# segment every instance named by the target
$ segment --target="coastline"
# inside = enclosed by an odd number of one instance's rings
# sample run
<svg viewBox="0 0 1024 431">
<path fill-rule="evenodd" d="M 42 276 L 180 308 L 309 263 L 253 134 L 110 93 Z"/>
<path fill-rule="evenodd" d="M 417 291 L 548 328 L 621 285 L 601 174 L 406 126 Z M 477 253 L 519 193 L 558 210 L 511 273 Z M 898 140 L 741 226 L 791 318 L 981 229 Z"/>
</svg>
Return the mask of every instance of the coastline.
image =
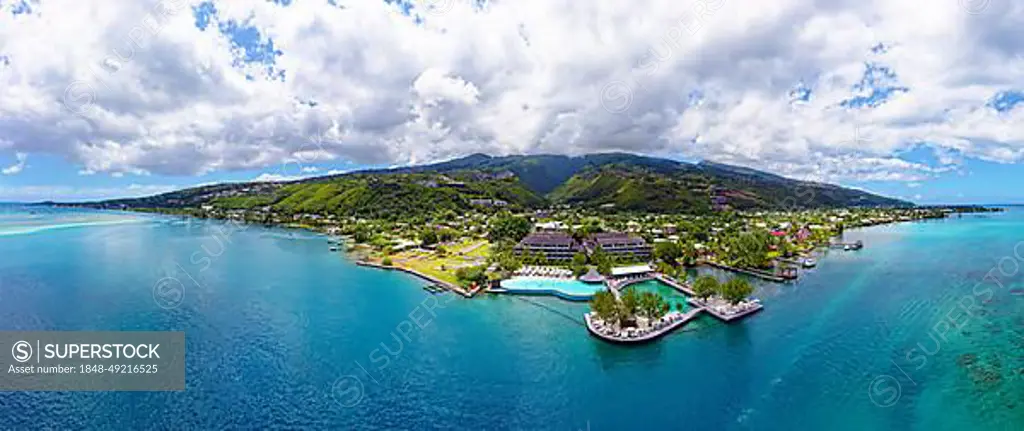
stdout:
<svg viewBox="0 0 1024 431">
<path fill-rule="evenodd" d="M 397 327 L 424 298 L 418 279 L 363 270 L 342 281 L 369 285 L 347 295 L 335 288 L 338 277 L 320 271 L 306 279 L 307 289 L 273 288 L 263 292 L 227 277 L 210 278 L 218 292 L 186 327 L 199 347 L 229 352 L 258 346 L 295 369 L 320 373 L 297 372 L 297 384 L 317 389 L 310 403 L 331 399 L 330 384 L 347 375 L 357 375 L 369 392 L 358 409 L 332 409 L 326 426 L 357 428 L 359 421 L 380 420 L 374 413 L 400 406 L 414 413 L 394 424 L 457 426 L 578 429 L 585 427 L 579 418 L 590 418 L 595 427 L 672 427 L 684 422 L 703 429 L 736 422 L 745 407 L 753 409 L 742 425 L 776 430 L 834 426 L 834 410 L 852 413 L 841 418 L 852 427 L 868 429 L 888 423 L 864 418 L 863 413 L 876 413 L 866 389 L 877 375 L 898 372 L 889 361 L 894 360 L 919 383 L 928 384 L 930 397 L 908 396 L 886 411 L 917 418 L 929 413 L 921 427 L 970 419 L 980 428 L 1005 429 L 1020 408 L 1016 374 L 1005 362 L 1015 353 L 1011 330 L 993 334 L 979 326 L 989 321 L 971 321 L 973 336 L 951 337 L 940 356 L 930 357 L 928 367 L 917 372 L 901 353 L 919 342 L 931 347 L 928 330 L 936 321 L 927 311 L 952 309 L 959 297 L 947 298 L 934 288 L 950 282 L 939 274 L 991 270 L 991 257 L 1012 252 L 1017 230 L 1007 225 L 999 238 L 981 229 L 979 242 L 987 248 L 970 250 L 973 257 L 955 255 L 960 238 L 935 237 L 937 250 L 929 253 L 888 253 L 899 244 L 880 246 L 866 239 L 877 259 L 844 259 L 845 253 L 830 258 L 849 262 L 819 266 L 820 277 L 807 277 L 799 292 L 787 291 L 783 300 L 766 298 L 772 315 L 750 316 L 758 321 L 725 326 L 702 317 L 652 344 L 616 346 L 580 333 L 585 330 L 542 309 L 513 301 L 482 301 L 442 312 L 421 333 L 415 325 L 403 354 L 381 373 L 367 357 L 384 342 L 395 352 Z M 36 259 L 12 254 L 9 258 L 31 275 L 58 289 L 9 289 L 5 311 L 16 318 L 38 316 L 100 330 L 119 330 L 120 299 L 77 314 L 60 305 L 82 281 L 58 259 Z M 188 369 L 190 381 L 222 393 L 267 397 L 265 403 L 238 403 L 252 423 L 268 427 L 306 411 L 286 386 L 271 386 L 269 390 L 240 384 L 236 374 L 202 366 Z M 172 408 L 159 415 L 124 412 L 113 406 L 97 406 L 53 394 L 54 402 L 73 414 L 95 414 L 95 425 L 117 427 L 117 418 L 155 428 L 213 428 L 234 423 L 213 403 L 208 416 L 181 418 Z M 227 256 L 212 270 L 260 280 L 281 272 L 305 272 L 309 258 L 328 254 L 316 245 L 300 254 L 276 248 L 270 239 L 260 264 L 233 265 L 248 258 Z M 165 248 L 187 257 L 198 242 L 162 240 L 178 230 L 164 229 L 154 238 L 145 238 L 139 253 L 125 253 L 124 266 L 147 268 L 159 262 Z M 1006 391 L 970 400 L 979 416 L 961 416 L 949 406 L 963 393 L 988 386 L 965 377 L 973 371 L 999 371 Z M 103 271 L 87 271 L 85 282 L 112 299 L 135 285 L 128 275 L 104 279 Z M 539 409 L 567 409 L 551 418 L 520 415 L 502 419 L 510 400 L 519 400 L 528 394 Z M 1004 329 L 1014 326 L 1013 301 L 999 300 L 983 305 Z M 863 333 L 865 316 L 900 322 L 907 331 Z M 244 370 L 256 376 L 279 371 L 275 361 L 249 361 Z M 154 330 L 177 330 L 175 324 L 155 313 L 139 324 Z M 625 397 L 652 411 L 637 420 L 621 413 Z M 533 377 L 527 388 L 509 384 L 507 376 L 492 373 L 502 368 Z M 125 394 L 143 410 L 164 411 L 150 396 Z M 67 417 L 33 413 L 32 420 L 73 428 Z M 211 398 L 184 394 L 181 408 L 200 410 Z M 102 252 L 82 255 L 82 265 L 101 267 Z M 734 409 L 678 409 L 680 403 L 694 406 L 740 404 Z M 797 407 L 808 410 L 803 418 L 779 419 L 780 413 Z M 956 362 L 963 353 L 977 353 L 980 360 L 966 368 Z M 352 361 L 363 363 L 384 384 L 378 388 Z M 836 361 L 836 339 L 847 354 L 858 355 L 856 361 Z M 935 301 L 912 315 L 901 314 L 918 300 Z M 379 280 L 396 286 L 386 297 L 373 287 Z M 846 279 L 844 275 L 872 271 L 880 275 L 862 280 Z M 433 385 L 421 375 L 451 378 L 447 385 Z M 19 239 L 38 253 L 47 250 L 27 236 Z M 438 414 L 437 405 L 443 403 L 460 416 Z M 578 309 L 577 320 L 587 307 L 555 303 L 558 308 Z M 911 231 L 898 244 L 911 243 L 920 237 Z M 986 362 L 987 358 L 1003 358 L 1002 370 Z M 873 232 L 912 228 L 910 224 L 895 228 L 879 226 Z M 474 367 L 466 370 L 466 362 L 444 358 L 472 358 Z M 318 410 L 295 420 L 307 420 L 325 414 Z M 542 395 L 564 393 L 578 402 Z M 98 237 L 88 240 L 98 251 L 104 242 Z M 824 312 L 816 312 L 825 301 L 837 301 Z M 315 338 L 304 350 L 292 344 Z M 620 397 L 604 398 L 599 394 L 618 391 Z M 946 229 L 929 222 L 929 233 Z M 982 336 L 995 342 L 974 344 Z M 923 255 L 947 256 L 936 261 Z M 283 341 L 267 343 L 268 335 Z M 912 383 L 901 379 L 906 391 Z"/>
<path fill-rule="evenodd" d="M 398 266 L 389 266 L 361 260 L 355 260 L 355 264 L 359 266 L 367 267 L 385 270 L 395 270 L 407 273 L 433 283 L 443 286 L 447 289 L 457 293 L 466 298 L 471 298 L 483 288 L 478 287 L 470 292 L 456 285 L 436 278 L 412 269 Z"/>
<path fill-rule="evenodd" d="M 288 221 L 284 223 L 251 221 L 241 218 L 186 214 L 163 211 L 154 208 L 113 210 L 85 207 L 92 210 L 104 213 L 119 213 L 137 215 L 155 215 L 162 218 L 178 219 L 216 220 L 226 223 L 240 223 L 260 226 L 265 228 L 291 230 L 299 230 L 322 236 L 333 235 L 332 228 Z M 367 260 L 367 255 L 355 251 L 364 249 L 365 243 L 356 243 L 351 247 L 347 247 L 341 252 L 345 258 L 359 266 L 388 270 L 398 270 L 449 289 L 467 298 L 471 298 L 481 291 L 487 290 L 487 284 L 468 290 L 456 284 L 403 265 L 398 262 L 389 266 Z M 952 218 L 950 214 L 980 215 L 1007 212 L 1005 207 L 989 207 L 982 211 L 959 213 L 944 213 L 944 216 L 907 219 L 876 220 L 843 229 L 837 237 L 841 238 L 845 233 L 907 223 L 940 221 Z M 714 268 L 740 274 L 775 283 L 784 283 L 797 280 L 798 276 L 788 277 L 775 275 L 753 269 L 739 268 L 703 259 L 697 259 L 695 268 L 705 265 Z M 0 232 L 0 236 L 32 233 L 43 230 L 77 227 L 77 225 L 59 225 L 23 232 Z M 146 222 L 144 219 L 131 220 L 83 223 L 81 226 Z M 830 248 L 830 244 L 820 244 L 805 250 L 811 252 Z M 554 294 L 563 299 L 571 301 L 581 301 L 585 299 Z M 61 207 L 58 203 L 53 207 Z"/>
</svg>

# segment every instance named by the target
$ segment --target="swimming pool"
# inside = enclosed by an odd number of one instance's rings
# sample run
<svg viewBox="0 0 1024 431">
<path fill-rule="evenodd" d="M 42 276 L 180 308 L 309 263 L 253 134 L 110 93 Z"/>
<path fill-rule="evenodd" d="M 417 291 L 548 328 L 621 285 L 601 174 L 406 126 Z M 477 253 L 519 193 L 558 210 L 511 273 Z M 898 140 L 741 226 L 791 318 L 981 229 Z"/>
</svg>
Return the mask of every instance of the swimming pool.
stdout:
<svg viewBox="0 0 1024 431">
<path fill-rule="evenodd" d="M 601 283 L 591 284 L 573 279 L 561 279 L 537 277 L 515 277 L 501 281 L 501 287 L 509 293 L 520 294 L 530 294 L 553 295 L 564 299 L 576 301 L 586 301 L 591 299 L 594 294 L 605 289 L 605 285 Z"/>
</svg>

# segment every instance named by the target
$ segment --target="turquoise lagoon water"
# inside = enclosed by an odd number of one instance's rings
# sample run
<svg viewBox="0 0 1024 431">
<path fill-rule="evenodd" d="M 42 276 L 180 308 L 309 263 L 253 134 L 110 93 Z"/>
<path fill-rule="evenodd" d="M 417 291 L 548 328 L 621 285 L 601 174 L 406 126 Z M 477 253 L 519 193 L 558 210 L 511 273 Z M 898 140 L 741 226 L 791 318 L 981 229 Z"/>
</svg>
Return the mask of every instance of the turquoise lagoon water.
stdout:
<svg viewBox="0 0 1024 431">
<path fill-rule="evenodd" d="M 79 210 L 62 208 L 40 207 L 25 208 L 0 203 L 0 236 L 18 235 L 38 232 L 55 229 L 63 229 L 92 226 L 114 225 L 118 224 L 143 222 L 152 220 L 154 216 L 108 211 L 95 211 L 83 212 Z"/>
<path fill-rule="evenodd" d="M 596 293 L 605 289 L 604 283 L 585 283 L 581 281 L 573 279 L 563 279 L 539 277 L 515 277 L 501 282 L 502 287 L 514 293 L 552 294 L 556 296 L 560 294 L 575 298 L 587 298 L 591 297 Z"/>
<path fill-rule="evenodd" d="M 686 296 L 672 287 L 658 280 L 649 280 L 631 285 L 627 288 L 636 290 L 638 293 L 647 292 L 655 293 L 659 295 L 668 302 L 672 310 L 680 310 L 677 307 L 681 305 L 683 312 L 692 308 L 688 305 Z"/>
<path fill-rule="evenodd" d="M 578 430 L 645 429 L 788 430 L 799 429 L 1004 430 L 1024 427 L 1024 302 L 1021 267 L 1024 211 L 1003 214 L 878 227 L 848 232 L 848 240 L 863 239 L 867 248 L 858 252 L 830 252 L 795 284 L 759 284 L 757 293 L 767 310 L 730 326 L 705 316 L 660 341 L 636 348 L 611 345 L 590 337 L 576 319 L 588 306 L 552 298 L 491 295 L 471 300 L 423 292 L 421 281 L 401 273 L 357 267 L 328 250 L 325 237 L 253 226 L 241 231 L 219 222 L 189 223 L 169 218 L 127 224 L 51 229 L 0 237 L 0 330 L 184 330 L 187 338 L 187 391 L 166 393 L 0 393 L 0 429 L 531 429 Z M 154 301 L 154 286 L 182 288 L 181 304 L 166 310 Z M 939 337 L 928 335 L 948 316 L 959 318 L 960 328 Z M 969 319 L 955 311 L 964 298 L 977 299 Z"/>
</svg>

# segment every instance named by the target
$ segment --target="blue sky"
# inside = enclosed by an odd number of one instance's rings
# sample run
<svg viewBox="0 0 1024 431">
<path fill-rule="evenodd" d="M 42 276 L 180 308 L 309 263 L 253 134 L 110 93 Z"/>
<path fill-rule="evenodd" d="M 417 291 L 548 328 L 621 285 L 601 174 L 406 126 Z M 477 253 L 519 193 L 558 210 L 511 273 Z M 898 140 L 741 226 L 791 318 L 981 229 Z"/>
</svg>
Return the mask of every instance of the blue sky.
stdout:
<svg viewBox="0 0 1024 431">
<path fill-rule="evenodd" d="M 922 203 L 1023 203 L 1024 191 L 1009 186 L 1024 181 L 1024 82 L 1023 11 L 997 2 L 965 9 L 955 1 L 909 15 L 900 10 L 917 8 L 910 0 L 881 5 L 785 0 L 780 3 L 644 0 L 648 7 L 602 6 L 566 0 L 525 0 L 514 4 L 469 0 L 385 0 L 367 3 L 324 0 L 174 1 L 145 0 L 114 8 L 111 0 L 82 0 L 71 5 L 39 0 L 0 1 L 0 176 L 0 201 L 70 200 L 142 195 L 215 182 L 283 179 L 447 159 L 477 152 L 492 154 L 630 152 L 689 161 L 706 159 L 765 170 L 790 177 L 841 184 Z M 39 43 L 49 46 L 53 55 L 36 56 Z M 68 31 L 46 32 L 56 25 Z"/>
</svg>

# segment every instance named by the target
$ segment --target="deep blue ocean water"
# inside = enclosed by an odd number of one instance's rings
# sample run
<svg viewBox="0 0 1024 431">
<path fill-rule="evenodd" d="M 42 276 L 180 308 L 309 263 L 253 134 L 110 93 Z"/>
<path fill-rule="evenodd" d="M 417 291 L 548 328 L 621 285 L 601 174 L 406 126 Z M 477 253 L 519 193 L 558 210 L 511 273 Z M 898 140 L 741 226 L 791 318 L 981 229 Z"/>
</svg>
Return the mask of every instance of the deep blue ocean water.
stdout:
<svg viewBox="0 0 1024 431">
<path fill-rule="evenodd" d="M 657 429 L 1024 430 L 1024 210 L 936 221 L 881 226 L 848 232 L 848 240 L 863 239 L 867 248 L 857 252 L 830 252 L 795 284 L 757 284 L 765 310 L 743 322 L 727 325 L 705 316 L 667 338 L 639 348 L 608 345 L 589 336 L 578 320 L 588 306 L 549 298 L 490 296 L 469 300 L 424 292 L 421 281 L 404 274 L 357 267 L 329 250 L 325 238 L 298 231 L 249 227 L 241 230 L 217 221 L 186 223 L 174 218 L 116 215 L 137 221 L 121 224 L 91 225 L 77 212 L 65 229 L 25 229 L 25 223 L 62 225 L 64 210 L 28 216 L 22 208 L 0 209 L 0 330 L 182 330 L 188 339 L 186 392 L 0 393 L 0 429 L 543 429 L 566 430 Z"/>
</svg>

